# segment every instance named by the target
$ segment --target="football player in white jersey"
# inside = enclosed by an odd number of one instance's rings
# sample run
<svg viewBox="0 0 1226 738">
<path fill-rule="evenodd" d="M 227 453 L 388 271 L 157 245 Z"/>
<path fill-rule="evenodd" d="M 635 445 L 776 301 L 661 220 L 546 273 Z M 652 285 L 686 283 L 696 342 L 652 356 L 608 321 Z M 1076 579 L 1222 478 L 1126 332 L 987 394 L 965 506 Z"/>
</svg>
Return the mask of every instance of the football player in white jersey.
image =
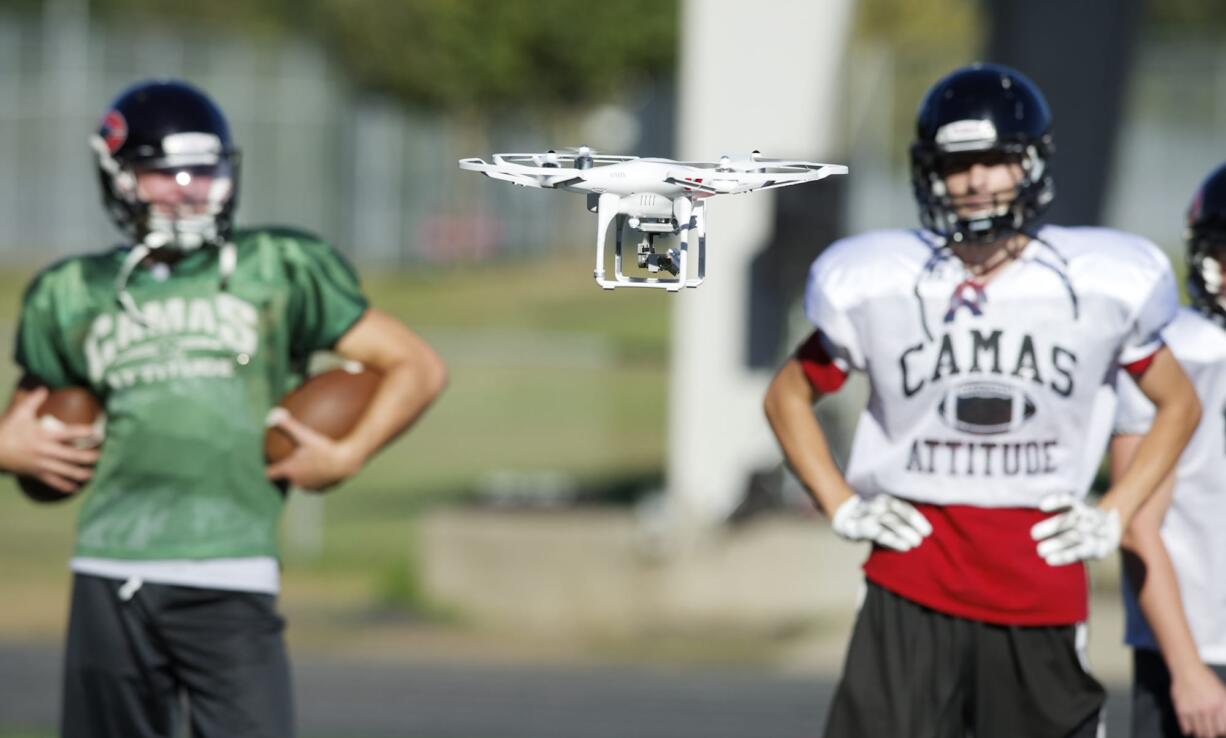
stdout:
<svg viewBox="0 0 1226 738">
<path fill-rule="evenodd" d="M 1134 650 L 1133 737 L 1142 738 L 1190 735 L 1203 738 L 1226 735 L 1226 582 L 1221 568 L 1226 562 L 1226 540 L 1219 527 L 1226 519 L 1226 361 L 1226 297 L 1223 290 L 1223 267 L 1226 263 L 1226 169 L 1225 165 L 1211 174 L 1200 187 L 1188 212 L 1188 291 L 1193 305 L 1182 310 L 1162 334 L 1167 345 L 1192 380 L 1207 412 L 1172 473 L 1137 513 L 1124 536 L 1125 568 L 1126 641 Z M 1111 458 L 1113 475 L 1121 475 L 1132 465 L 1141 436 L 1153 420 L 1153 406 L 1127 377 L 1121 377 Z"/>
<path fill-rule="evenodd" d="M 1169 262 L 1157 247 L 1138 237 L 1106 229 L 1039 226 L 1035 221 L 1052 199 L 1050 112 L 1036 85 L 1011 68 L 976 64 L 953 72 L 933 85 L 919 109 L 911 170 L 923 228 L 873 232 L 840 240 L 821 252 L 810 272 L 804 309 L 817 330 L 778 371 L 765 398 L 766 413 L 792 468 L 841 536 L 874 544 L 864 568 L 868 587 L 824 733 L 829 737 L 1056 737 L 1096 735 L 1105 691 L 1083 668 L 1078 640 L 1088 611 L 1084 559 L 1105 556 L 1118 545 L 1121 530 L 1174 464 L 1200 415 L 1196 392 L 1158 335 L 1176 312 L 1177 295 Z M 1091 417 L 1096 394 L 1124 365 L 1158 409 L 1131 466 L 1096 506 L 1086 502 L 1087 468 L 1100 454 Z M 850 371 L 866 373 L 871 395 L 859 422 L 845 474 L 834 462 L 811 407 L 821 396 L 836 391 Z"/>
</svg>

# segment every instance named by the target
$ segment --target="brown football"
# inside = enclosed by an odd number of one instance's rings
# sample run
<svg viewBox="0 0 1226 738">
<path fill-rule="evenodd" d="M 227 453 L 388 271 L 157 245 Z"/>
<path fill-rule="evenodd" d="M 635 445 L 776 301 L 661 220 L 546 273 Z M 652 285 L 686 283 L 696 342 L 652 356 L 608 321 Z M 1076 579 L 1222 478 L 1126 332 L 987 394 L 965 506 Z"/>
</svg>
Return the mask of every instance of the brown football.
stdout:
<svg viewBox="0 0 1226 738">
<path fill-rule="evenodd" d="M 341 438 L 350 432 L 365 411 L 375 392 L 381 379 L 380 373 L 357 365 L 347 365 L 314 375 L 283 397 L 278 406 L 287 409 L 292 416 L 309 427 L 334 439 Z M 276 463 L 290 454 L 296 446 L 288 434 L 276 427 L 270 427 L 266 432 L 264 450 L 268 463 Z"/>
<path fill-rule="evenodd" d="M 87 389 L 79 387 L 67 387 L 51 391 L 40 407 L 38 413 L 41 422 L 46 425 L 65 424 L 97 425 L 101 437 L 104 418 L 101 405 L 95 396 Z M 66 494 L 48 486 L 33 477 L 17 476 L 18 485 L 26 496 L 36 502 L 60 502 L 72 498 L 73 494 Z"/>
</svg>

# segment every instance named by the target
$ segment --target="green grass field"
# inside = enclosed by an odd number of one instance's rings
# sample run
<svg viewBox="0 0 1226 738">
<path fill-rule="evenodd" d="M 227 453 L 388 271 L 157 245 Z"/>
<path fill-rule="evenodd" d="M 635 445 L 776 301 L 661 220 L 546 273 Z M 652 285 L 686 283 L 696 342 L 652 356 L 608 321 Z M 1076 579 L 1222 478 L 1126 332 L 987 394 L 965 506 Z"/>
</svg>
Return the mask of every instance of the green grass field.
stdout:
<svg viewBox="0 0 1226 738">
<path fill-rule="evenodd" d="M 351 482 L 298 508 L 317 519 L 322 505 L 322 540 L 303 546 L 320 527 L 292 511 L 287 517 L 286 608 L 341 618 L 371 611 L 431 612 L 422 598 L 414 565 L 413 520 L 426 507 L 473 498 L 499 479 L 561 478 L 574 487 L 591 492 L 657 478 L 663 466 L 669 313 L 667 296 L 651 290 L 604 292 L 593 284 L 586 258 L 576 257 L 546 262 L 458 269 L 425 268 L 401 275 L 372 275 L 364 281 L 374 304 L 402 318 L 439 348 L 451 367 L 451 387 L 417 427 L 389 447 Z M 0 613 L 0 638 L 57 637 L 62 630 L 76 502 L 42 507 L 28 503 L 7 478 L 0 479 L 0 582 L 11 605 Z M 30 272 L 0 273 L 0 338 L 9 341 L 22 287 Z M 0 365 L 0 384 L 10 387 L 16 376 L 12 364 Z"/>
</svg>

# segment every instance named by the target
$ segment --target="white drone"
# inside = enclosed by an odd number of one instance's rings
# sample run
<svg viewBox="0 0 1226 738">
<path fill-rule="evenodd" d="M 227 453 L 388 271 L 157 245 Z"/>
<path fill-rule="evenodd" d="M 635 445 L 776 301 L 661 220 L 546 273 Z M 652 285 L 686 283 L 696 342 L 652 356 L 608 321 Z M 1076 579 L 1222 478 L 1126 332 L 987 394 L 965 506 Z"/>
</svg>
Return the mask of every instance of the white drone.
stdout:
<svg viewBox="0 0 1226 738">
<path fill-rule="evenodd" d="M 725 156 L 714 162 L 601 155 L 584 146 L 566 153 L 494 153 L 492 165 L 479 158 L 461 159 L 459 167 L 525 187 L 561 189 L 587 194 L 587 209 L 598 213 L 595 278 L 600 287 L 611 290 L 619 286 L 664 288 L 672 292 L 702 284 L 706 275 L 705 200 L 716 195 L 744 193 L 811 182 L 848 171 L 846 166 L 794 160 L 767 159 L 755 150 L 748 159 L 735 160 Z M 673 278 L 628 276 L 622 270 L 622 236 L 626 227 L 642 235 L 636 250 L 637 266 L 651 274 L 668 273 Z M 609 225 L 616 220 L 615 276 L 607 280 L 605 273 L 605 244 Z M 664 253 L 655 252 L 654 238 L 659 234 L 678 235 L 678 244 Z M 690 233 L 697 234 L 697 275 L 691 276 L 689 257 Z"/>
</svg>

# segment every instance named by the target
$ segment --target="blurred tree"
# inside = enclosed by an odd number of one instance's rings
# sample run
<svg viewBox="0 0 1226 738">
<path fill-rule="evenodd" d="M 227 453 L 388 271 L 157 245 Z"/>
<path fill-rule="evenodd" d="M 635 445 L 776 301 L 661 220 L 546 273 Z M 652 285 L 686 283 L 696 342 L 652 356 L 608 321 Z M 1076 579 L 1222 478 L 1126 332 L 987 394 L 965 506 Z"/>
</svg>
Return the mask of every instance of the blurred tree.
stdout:
<svg viewBox="0 0 1226 738">
<path fill-rule="evenodd" d="M 459 110 L 523 102 L 571 107 L 601 99 L 646 77 L 670 76 L 675 66 L 679 12 L 677 0 L 620 0 L 610 3 L 591 3 L 580 0 L 210 0 L 204 3 L 183 3 L 178 0 L 88 0 L 96 17 L 200 24 L 257 34 L 309 34 L 331 49 L 360 86 L 388 93 L 412 103 Z M 8 0 L 32 8 L 42 4 L 33 0 Z"/>
<path fill-rule="evenodd" d="M 890 159 L 904 168 L 914 129 L 915 114 L 923 92 L 935 81 L 950 70 L 974 61 L 982 56 L 985 33 L 985 0 L 928 0 L 918 3 L 907 0 L 858 0 L 855 35 L 858 42 L 871 45 L 890 57 L 892 79 L 889 88 L 893 98 L 887 107 L 892 117 L 889 123 L 891 142 Z"/>
<path fill-rule="evenodd" d="M 418 102 L 458 108 L 525 101 L 569 106 L 601 99 L 644 76 L 671 75 L 676 60 L 678 9 L 675 0 L 621 0 L 611 3 L 591 3 L 578 0 L 402 0 L 319 0 L 318 21 L 345 63 L 366 83 Z"/>
<path fill-rule="evenodd" d="M 982 9 L 980 0 L 929 0 L 923 3 L 916 3 L 905 0 L 860 0 L 857 6 L 856 33 L 858 37 L 887 41 L 894 45 L 913 47 L 937 47 L 950 56 L 962 56 L 978 48 Z"/>
<path fill-rule="evenodd" d="M 203 25 L 226 30 L 235 30 L 250 34 L 275 35 L 296 29 L 305 19 L 313 0 L 214 0 L 197 3 L 185 3 L 174 0 L 14 0 L 30 6 L 46 5 L 56 2 L 87 2 L 92 14 L 102 19 L 138 22 Z"/>
<path fill-rule="evenodd" d="M 1226 13 L 1222 13 L 1222 3 L 1218 0 L 1146 0 L 1146 13 L 1149 30 L 1186 36 L 1208 36 L 1221 37 L 1226 31 Z"/>
</svg>

